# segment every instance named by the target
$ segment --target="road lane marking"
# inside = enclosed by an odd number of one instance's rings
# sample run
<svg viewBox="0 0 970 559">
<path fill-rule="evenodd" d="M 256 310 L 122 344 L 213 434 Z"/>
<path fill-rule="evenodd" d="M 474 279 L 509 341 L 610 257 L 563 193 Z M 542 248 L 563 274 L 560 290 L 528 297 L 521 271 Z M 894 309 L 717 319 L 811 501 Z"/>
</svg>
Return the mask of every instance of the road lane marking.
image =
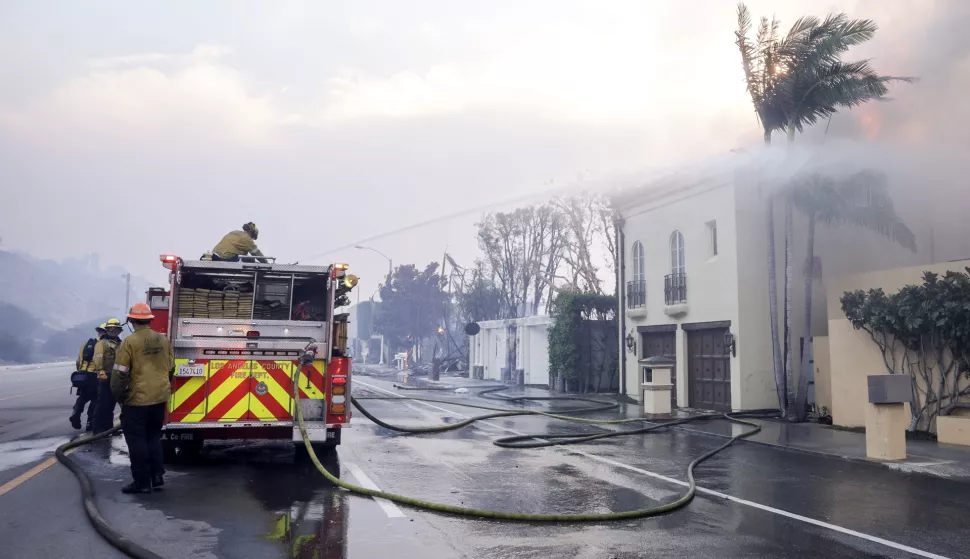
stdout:
<svg viewBox="0 0 970 559">
<path fill-rule="evenodd" d="M 11 491 L 37 475 L 48 469 L 58 461 L 55 455 L 43 461 L 14 479 L 9 481 L 0 487 L 0 497 Z M 81 447 L 75 447 L 66 451 L 65 455 L 72 454 Z M 114 416 L 117 421 L 120 417 L 120 412 Z"/>
<path fill-rule="evenodd" d="M 382 490 L 355 464 L 347 462 L 346 467 L 362 486 L 368 489 L 378 491 Z M 391 502 L 383 498 L 373 497 L 374 501 L 382 508 L 389 518 L 402 518 L 406 516 L 401 509 Z"/>
<path fill-rule="evenodd" d="M 826 522 L 807 517 L 716 491 L 704 488 L 698 485 L 696 492 L 716 497 L 792 519 L 885 546 L 894 549 L 930 559 L 950 559 L 945 556 L 922 550 L 875 536 Z M 687 482 L 643 469 L 587 452 L 563 447 L 556 447 L 561 451 L 585 457 L 589 459 L 685 487 L 690 486 Z M 355 379 L 354 383 L 400 398 L 407 398 L 388 390 Z M 522 436 L 527 434 L 487 421 L 478 422 L 500 430 Z M 426 402 L 415 401 L 415 403 L 465 418 L 470 417 Z"/>
<path fill-rule="evenodd" d="M 50 457 L 37 465 L 1 486 L 0 487 L 0 497 L 11 491 L 37 475 L 48 469 L 57 462 L 57 457 Z M 77 448 L 67 450 L 66 454 L 72 454 Z"/>
<path fill-rule="evenodd" d="M 0 402 L 22 397 L 28 396 L 32 395 L 51 391 L 56 390 L 63 390 L 63 386 L 58 386 L 60 387 L 56 387 L 30 392 L 17 395 L 0 398 Z"/>
</svg>

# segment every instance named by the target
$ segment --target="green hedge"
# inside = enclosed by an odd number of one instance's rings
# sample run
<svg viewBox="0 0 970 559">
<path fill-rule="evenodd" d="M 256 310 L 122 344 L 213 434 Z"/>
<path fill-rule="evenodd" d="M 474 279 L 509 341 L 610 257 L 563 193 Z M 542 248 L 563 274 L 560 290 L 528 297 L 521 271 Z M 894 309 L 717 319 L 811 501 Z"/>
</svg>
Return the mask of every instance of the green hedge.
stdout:
<svg viewBox="0 0 970 559">
<path fill-rule="evenodd" d="M 550 314 L 553 319 L 553 324 L 548 333 L 549 344 L 548 348 L 550 374 L 561 376 L 568 379 L 577 379 L 582 376 L 583 368 L 581 364 L 582 356 L 580 350 L 584 323 L 591 320 L 607 320 L 615 318 L 617 309 L 617 300 L 614 296 L 577 292 L 560 292 L 553 301 Z"/>
</svg>

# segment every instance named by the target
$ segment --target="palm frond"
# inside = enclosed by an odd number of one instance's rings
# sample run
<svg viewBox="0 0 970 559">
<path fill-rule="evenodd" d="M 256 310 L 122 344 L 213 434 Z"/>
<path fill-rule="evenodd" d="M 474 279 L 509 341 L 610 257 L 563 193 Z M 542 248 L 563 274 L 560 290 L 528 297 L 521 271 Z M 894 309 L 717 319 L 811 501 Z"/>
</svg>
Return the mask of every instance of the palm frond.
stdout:
<svg viewBox="0 0 970 559">
<path fill-rule="evenodd" d="M 831 226 L 852 226 L 873 231 L 912 251 L 916 250 L 916 237 L 896 213 L 888 187 L 888 178 L 885 174 L 869 170 L 863 170 L 843 179 L 836 180 L 828 176 L 816 173 L 800 176 L 792 181 L 790 190 L 795 208 L 816 221 Z"/>
</svg>

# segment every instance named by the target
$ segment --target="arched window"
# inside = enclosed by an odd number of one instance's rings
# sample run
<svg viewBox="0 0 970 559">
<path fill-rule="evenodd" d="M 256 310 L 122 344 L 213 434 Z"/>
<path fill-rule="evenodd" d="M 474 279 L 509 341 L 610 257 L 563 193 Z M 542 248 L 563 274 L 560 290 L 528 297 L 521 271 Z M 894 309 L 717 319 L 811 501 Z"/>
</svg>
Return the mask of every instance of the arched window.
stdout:
<svg viewBox="0 0 970 559">
<path fill-rule="evenodd" d="M 633 281 L 638 282 L 645 281 L 645 261 L 644 248 L 641 242 L 637 241 L 633 244 L 633 257 L 632 255 L 633 263 Z"/>
<path fill-rule="evenodd" d="M 671 263 L 671 274 L 677 276 L 681 276 L 685 274 L 684 238 L 682 234 L 678 231 L 674 231 L 671 236 L 670 241 Z"/>
<path fill-rule="evenodd" d="M 629 309 L 637 308 L 645 306 L 645 257 L 644 248 L 641 242 L 637 241 L 632 246 L 632 268 L 633 270 L 632 281 L 628 282 L 627 289 L 627 303 Z"/>
<path fill-rule="evenodd" d="M 670 240 L 670 256 L 671 270 L 670 275 L 665 278 L 665 304 L 670 305 L 686 302 L 686 271 L 684 249 L 684 239 L 682 234 L 678 231 L 674 231 L 671 235 Z"/>
</svg>

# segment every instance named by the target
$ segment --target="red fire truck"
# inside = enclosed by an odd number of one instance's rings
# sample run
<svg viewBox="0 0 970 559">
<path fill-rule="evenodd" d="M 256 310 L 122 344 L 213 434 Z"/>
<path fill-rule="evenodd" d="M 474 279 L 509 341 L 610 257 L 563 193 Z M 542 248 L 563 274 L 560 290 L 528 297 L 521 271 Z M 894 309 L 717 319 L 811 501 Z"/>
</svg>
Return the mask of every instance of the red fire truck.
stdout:
<svg viewBox="0 0 970 559">
<path fill-rule="evenodd" d="M 207 439 L 253 440 L 286 439 L 302 445 L 302 438 L 294 419 L 293 381 L 297 380 L 303 414 L 311 442 L 325 448 L 340 444 L 341 430 L 350 423 L 351 360 L 347 354 L 347 314 L 337 314 L 334 310 L 349 303 L 347 295 L 358 279 L 347 272 L 347 264 L 320 266 L 277 264 L 271 257 L 264 262 L 237 262 L 183 259 L 174 255 L 161 255 L 161 262 L 169 271 L 170 287 L 150 289 L 147 296 L 154 315 L 152 328 L 170 337 L 176 364 L 163 434 L 166 456 L 198 454 Z M 310 348 L 312 359 L 302 359 Z"/>
</svg>

